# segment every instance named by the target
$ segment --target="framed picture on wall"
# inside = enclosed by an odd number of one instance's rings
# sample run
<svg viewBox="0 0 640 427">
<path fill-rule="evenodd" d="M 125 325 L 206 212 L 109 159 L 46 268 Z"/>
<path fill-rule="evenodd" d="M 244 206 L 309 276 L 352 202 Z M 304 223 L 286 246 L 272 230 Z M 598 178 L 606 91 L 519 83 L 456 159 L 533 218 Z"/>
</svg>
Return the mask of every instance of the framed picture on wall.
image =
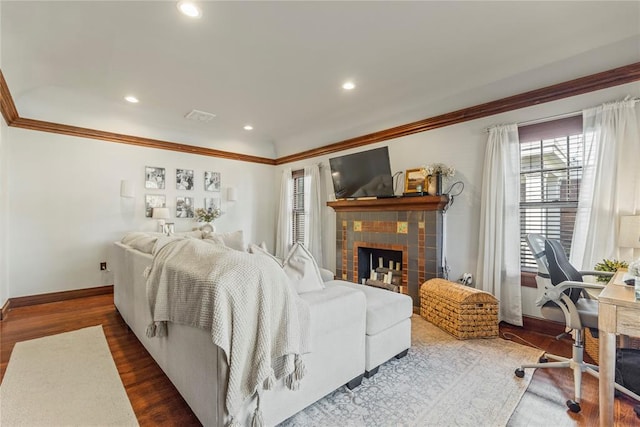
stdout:
<svg viewBox="0 0 640 427">
<path fill-rule="evenodd" d="M 194 171 L 185 169 L 176 169 L 176 190 L 194 190 Z"/>
<path fill-rule="evenodd" d="M 423 173 L 421 168 L 414 169 L 410 169 L 405 171 L 405 186 L 404 193 L 420 193 L 426 191 L 426 178 Z"/>
<path fill-rule="evenodd" d="M 165 189 L 165 168 L 159 167 L 153 167 L 145 166 L 145 188 L 150 189 Z"/>
<path fill-rule="evenodd" d="M 176 197 L 176 218 L 194 218 L 194 214 L 193 197 Z"/>
<path fill-rule="evenodd" d="M 221 188 L 221 176 L 220 172 L 204 171 L 204 187 L 206 191 L 214 191 L 219 192 Z"/>
<path fill-rule="evenodd" d="M 145 217 L 152 218 L 153 208 L 160 207 L 166 207 L 166 195 L 160 195 L 147 194 L 145 197 Z"/>
<path fill-rule="evenodd" d="M 204 199 L 204 209 L 208 211 L 212 211 L 214 209 L 220 209 L 221 207 L 221 201 L 219 197 L 209 197 Z"/>
</svg>

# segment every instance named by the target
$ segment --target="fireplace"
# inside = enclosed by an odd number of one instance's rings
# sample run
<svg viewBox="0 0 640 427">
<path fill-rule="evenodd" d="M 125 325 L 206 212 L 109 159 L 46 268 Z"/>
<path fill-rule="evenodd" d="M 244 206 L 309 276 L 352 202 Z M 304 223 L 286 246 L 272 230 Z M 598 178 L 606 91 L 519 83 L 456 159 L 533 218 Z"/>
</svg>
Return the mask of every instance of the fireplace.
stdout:
<svg viewBox="0 0 640 427">
<path fill-rule="evenodd" d="M 407 294 L 406 281 L 406 269 L 407 263 L 406 248 L 399 245 L 373 244 L 365 242 L 355 242 L 354 248 L 357 249 L 357 260 L 354 258 L 354 277 L 358 278 L 357 282 L 367 285 L 379 287 L 398 292 Z"/>
<path fill-rule="evenodd" d="M 442 210 L 448 201 L 447 196 L 419 196 L 385 199 L 363 200 L 342 200 L 328 203 L 336 212 L 336 273 L 339 278 L 349 281 L 359 283 L 370 278 L 371 270 L 379 267 L 379 257 L 383 258 L 383 272 L 389 272 L 389 261 L 393 261 L 393 283 L 398 285 L 398 290 L 411 296 L 414 302 L 414 306 L 419 307 L 419 286 L 426 280 L 442 276 Z M 396 269 L 400 262 L 400 270 Z"/>
</svg>

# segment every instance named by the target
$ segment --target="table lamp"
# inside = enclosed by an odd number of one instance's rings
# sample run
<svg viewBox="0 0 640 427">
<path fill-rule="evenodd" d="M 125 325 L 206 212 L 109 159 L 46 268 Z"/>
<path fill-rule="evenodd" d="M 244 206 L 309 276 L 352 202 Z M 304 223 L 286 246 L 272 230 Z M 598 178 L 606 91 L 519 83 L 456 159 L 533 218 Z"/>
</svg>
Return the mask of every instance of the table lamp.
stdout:
<svg viewBox="0 0 640 427">
<path fill-rule="evenodd" d="M 158 225 L 159 231 L 164 233 L 165 229 L 165 225 L 166 221 L 165 220 L 170 218 L 170 212 L 168 208 L 164 207 L 155 207 L 157 208 L 153 208 L 152 217 L 153 219 L 157 219 L 158 221 Z"/>
</svg>

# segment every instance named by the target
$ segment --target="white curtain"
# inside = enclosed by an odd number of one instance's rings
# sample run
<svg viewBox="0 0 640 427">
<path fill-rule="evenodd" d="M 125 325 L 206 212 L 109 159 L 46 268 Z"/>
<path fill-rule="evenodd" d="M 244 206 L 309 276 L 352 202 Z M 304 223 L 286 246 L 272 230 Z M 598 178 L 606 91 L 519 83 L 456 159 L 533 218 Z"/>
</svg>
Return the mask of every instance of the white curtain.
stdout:
<svg viewBox="0 0 640 427">
<path fill-rule="evenodd" d="M 583 111 L 583 123 L 585 144 L 583 173 L 580 190 L 580 195 L 572 243 L 570 262 L 579 269 L 590 270 L 604 258 L 621 258 L 617 242 L 620 215 L 634 215 L 640 208 L 640 141 L 638 131 L 638 113 L 636 107 L 637 100 L 626 99 L 621 101 L 606 104 Z"/>
<path fill-rule="evenodd" d="M 293 210 L 292 203 L 293 188 L 292 171 L 289 167 L 282 172 L 277 223 L 276 238 L 276 245 L 275 256 L 283 258 L 287 255 L 293 238 L 292 233 Z"/>
<path fill-rule="evenodd" d="M 304 190 L 305 200 L 304 202 L 306 214 L 305 229 L 305 245 L 317 262 L 318 266 L 323 267 L 322 242 L 322 206 L 321 189 L 319 165 L 315 164 L 304 168 Z"/>
<path fill-rule="evenodd" d="M 518 130 L 515 124 L 496 126 L 490 129 L 485 155 L 482 186 L 480 227 L 477 276 L 480 288 L 496 296 L 500 302 L 500 320 L 522 327 L 522 307 L 520 283 L 520 231 L 519 204 L 520 164 Z"/>
</svg>

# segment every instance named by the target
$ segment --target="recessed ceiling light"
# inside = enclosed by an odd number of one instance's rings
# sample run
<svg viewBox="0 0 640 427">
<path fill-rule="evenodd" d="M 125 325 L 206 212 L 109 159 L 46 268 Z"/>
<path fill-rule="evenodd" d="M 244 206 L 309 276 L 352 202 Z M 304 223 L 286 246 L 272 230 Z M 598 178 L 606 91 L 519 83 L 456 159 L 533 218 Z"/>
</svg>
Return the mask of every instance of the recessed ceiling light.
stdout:
<svg viewBox="0 0 640 427">
<path fill-rule="evenodd" d="M 140 101 L 134 96 L 132 96 L 130 95 L 125 97 L 125 100 L 131 103 L 137 103 Z"/>
<path fill-rule="evenodd" d="M 243 128 L 248 131 L 253 130 L 253 126 L 251 125 L 245 125 Z"/>
<path fill-rule="evenodd" d="M 197 18 L 201 17 L 202 13 L 201 9 L 197 5 L 192 2 L 188 1 L 180 1 L 177 5 L 179 11 L 185 15 L 193 18 Z"/>
<path fill-rule="evenodd" d="M 353 90 L 355 88 L 355 84 L 351 81 L 347 81 L 349 82 L 345 82 L 342 86 L 343 89 L 348 90 Z"/>
</svg>

